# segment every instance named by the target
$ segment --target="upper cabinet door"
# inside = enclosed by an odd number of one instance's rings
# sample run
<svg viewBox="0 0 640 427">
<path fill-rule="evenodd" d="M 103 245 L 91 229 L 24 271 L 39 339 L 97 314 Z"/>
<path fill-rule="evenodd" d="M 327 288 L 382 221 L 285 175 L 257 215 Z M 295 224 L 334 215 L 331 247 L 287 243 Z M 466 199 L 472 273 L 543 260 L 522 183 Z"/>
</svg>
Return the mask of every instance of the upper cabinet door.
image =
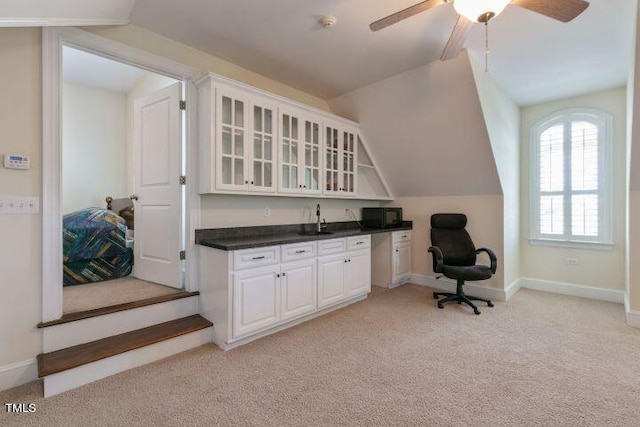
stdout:
<svg viewBox="0 0 640 427">
<path fill-rule="evenodd" d="M 279 192 L 288 193 L 321 194 L 321 125 L 319 120 L 315 120 L 312 116 L 305 115 L 300 111 L 293 109 L 280 110 L 280 126 L 279 159 L 280 163 L 279 174 Z"/>
<path fill-rule="evenodd" d="M 356 181 L 357 147 L 356 130 L 348 126 L 332 122 L 328 122 L 325 126 L 324 162 L 325 180 L 323 193 L 327 195 L 334 195 L 346 197 L 351 197 L 355 196 L 357 189 Z"/>
<path fill-rule="evenodd" d="M 249 191 L 274 192 L 277 190 L 276 179 L 276 131 L 277 127 L 276 122 L 277 108 L 265 100 L 258 98 L 252 99 L 251 130 L 251 147 L 249 161 L 250 165 L 249 178 Z"/>
<path fill-rule="evenodd" d="M 223 190 L 247 190 L 249 182 L 246 165 L 248 153 L 247 140 L 248 118 L 248 99 L 244 93 L 220 85 L 216 90 L 216 188 Z"/>
<path fill-rule="evenodd" d="M 288 193 L 298 193 L 302 190 L 302 185 L 299 178 L 300 158 L 300 153 L 302 140 L 301 123 L 300 116 L 293 111 L 284 110 L 280 112 L 280 132 L 279 155 L 280 164 L 279 175 L 279 188 L 281 192 Z"/>
<path fill-rule="evenodd" d="M 319 194 L 321 191 L 321 152 L 322 148 L 321 141 L 321 126 L 320 121 L 312 118 L 304 118 L 303 135 L 304 133 L 301 161 L 302 165 L 301 170 L 301 174 L 302 192 L 310 194 Z"/>
</svg>

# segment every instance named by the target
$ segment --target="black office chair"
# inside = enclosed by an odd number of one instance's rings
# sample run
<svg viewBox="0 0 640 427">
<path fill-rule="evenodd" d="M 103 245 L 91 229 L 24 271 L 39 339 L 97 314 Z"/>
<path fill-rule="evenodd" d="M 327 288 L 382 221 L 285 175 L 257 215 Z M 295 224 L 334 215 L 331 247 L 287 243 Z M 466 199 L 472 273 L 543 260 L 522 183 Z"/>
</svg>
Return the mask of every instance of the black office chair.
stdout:
<svg viewBox="0 0 640 427">
<path fill-rule="evenodd" d="M 447 277 L 457 281 L 457 293 L 433 292 L 434 299 L 446 296 L 438 301 L 438 308 L 444 308 L 444 304 L 454 301 L 460 304 L 464 303 L 473 308 L 475 314 L 479 315 L 480 311 L 471 301 L 484 301 L 489 307 L 493 307 L 493 303 L 489 300 L 465 295 L 463 291 L 463 285 L 466 280 L 487 280 L 496 272 L 497 264 L 497 259 L 493 251 L 487 248 L 476 249 L 469 235 L 465 229 L 467 218 L 464 214 L 433 214 L 431 218 L 431 238 L 432 246 L 427 250 L 433 255 L 433 269 L 435 273 L 440 273 Z M 485 252 L 490 256 L 491 266 L 476 265 L 476 255 L 481 252 Z"/>
</svg>

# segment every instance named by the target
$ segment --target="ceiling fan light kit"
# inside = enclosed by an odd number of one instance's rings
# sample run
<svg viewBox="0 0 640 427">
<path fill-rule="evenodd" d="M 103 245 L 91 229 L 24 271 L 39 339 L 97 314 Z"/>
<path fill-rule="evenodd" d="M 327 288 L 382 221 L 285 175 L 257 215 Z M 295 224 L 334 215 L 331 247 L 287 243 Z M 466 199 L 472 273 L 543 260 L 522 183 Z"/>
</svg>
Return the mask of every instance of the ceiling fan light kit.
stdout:
<svg viewBox="0 0 640 427">
<path fill-rule="evenodd" d="M 485 23 L 490 19 L 500 14 L 511 1 L 512 0 L 453 0 L 453 6 L 457 13 L 472 21 Z"/>
</svg>

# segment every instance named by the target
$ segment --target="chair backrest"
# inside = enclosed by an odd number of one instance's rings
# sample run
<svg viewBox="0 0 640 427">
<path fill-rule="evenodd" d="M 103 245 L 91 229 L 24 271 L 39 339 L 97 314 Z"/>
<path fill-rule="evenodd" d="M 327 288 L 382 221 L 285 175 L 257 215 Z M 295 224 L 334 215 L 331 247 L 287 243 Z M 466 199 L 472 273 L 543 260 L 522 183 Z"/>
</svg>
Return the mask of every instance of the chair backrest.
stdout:
<svg viewBox="0 0 640 427">
<path fill-rule="evenodd" d="M 433 246 L 437 246 L 442 251 L 443 257 L 443 264 L 453 266 L 468 266 L 475 265 L 476 261 L 476 249 L 470 236 L 465 229 L 467 218 L 465 214 L 452 214 L 440 213 L 431 216 L 431 241 Z M 435 257 L 433 257 L 434 261 L 434 271 L 435 269 Z"/>
</svg>

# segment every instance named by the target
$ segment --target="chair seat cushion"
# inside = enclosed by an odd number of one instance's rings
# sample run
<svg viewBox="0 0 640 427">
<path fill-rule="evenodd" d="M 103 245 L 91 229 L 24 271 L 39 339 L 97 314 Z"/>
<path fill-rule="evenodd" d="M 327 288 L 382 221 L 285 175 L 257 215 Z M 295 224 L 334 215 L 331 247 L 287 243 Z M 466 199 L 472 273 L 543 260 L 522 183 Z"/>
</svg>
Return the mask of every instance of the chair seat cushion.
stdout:
<svg viewBox="0 0 640 427">
<path fill-rule="evenodd" d="M 489 279 L 492 275 L 490 267 L 483 265 L 461 266 L 453 266 L 443 265 L 441 270 L 444 275 L 449 278 L 459 280 L 482 280 Z"/>
</svg>

